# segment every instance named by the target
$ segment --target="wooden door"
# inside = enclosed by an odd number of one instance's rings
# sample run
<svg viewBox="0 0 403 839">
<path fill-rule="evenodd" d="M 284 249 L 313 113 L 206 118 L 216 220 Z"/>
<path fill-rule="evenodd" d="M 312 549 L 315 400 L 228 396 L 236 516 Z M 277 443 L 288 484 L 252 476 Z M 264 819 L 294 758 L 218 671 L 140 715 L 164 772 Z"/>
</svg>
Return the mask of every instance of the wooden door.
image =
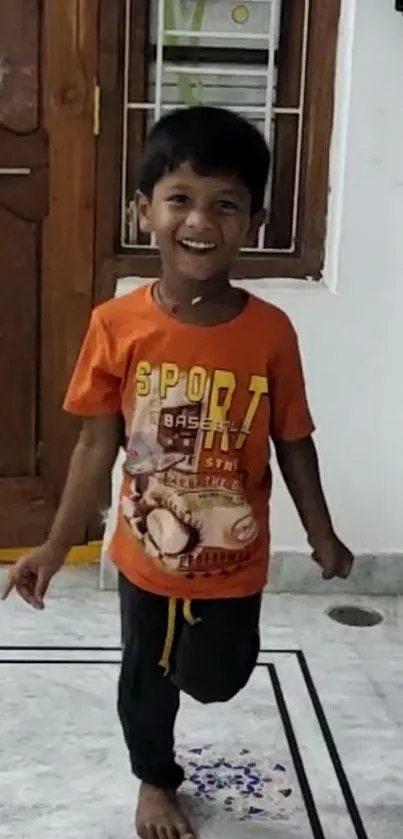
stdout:
<svg viewBox="0 0 403 839">
<path fill-rule="evenodd" d="M 62 396 L 90 313 L 92 301 L 93 176 L 94 166 L 93 101 L 96 67 L 97 0 L 0 0 L 0 423 L 0 547 L 26 547 L 40 542 L 47 532 L 63 482 L 65 470 L 78 427 L 61 413 Z M 85 534 L 77 534 L 78 541 L 83 541 Z"/>
</svg>

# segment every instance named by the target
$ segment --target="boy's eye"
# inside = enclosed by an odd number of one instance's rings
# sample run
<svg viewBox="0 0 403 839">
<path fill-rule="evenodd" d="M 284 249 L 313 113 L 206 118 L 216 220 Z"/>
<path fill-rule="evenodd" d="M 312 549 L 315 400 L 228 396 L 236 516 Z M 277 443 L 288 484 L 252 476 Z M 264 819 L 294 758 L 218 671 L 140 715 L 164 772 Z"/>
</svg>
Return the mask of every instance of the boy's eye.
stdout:
<svg viewBox="0 0 403 839">
<path fill-rule="evenodd" d="M 218 207 L 225 212 L 238 212 L 239 208 L 236 203 L 228 199 L 223 199 L 218 202 Z"/>
<path fill-rule="evenodd" d="M 188 198 L 185 194 L 181 193 L 175 193 L 173 194 L 168 196 L 168 202 L 177 206 L 182 206 L 187 203 Z"/>
</svg>

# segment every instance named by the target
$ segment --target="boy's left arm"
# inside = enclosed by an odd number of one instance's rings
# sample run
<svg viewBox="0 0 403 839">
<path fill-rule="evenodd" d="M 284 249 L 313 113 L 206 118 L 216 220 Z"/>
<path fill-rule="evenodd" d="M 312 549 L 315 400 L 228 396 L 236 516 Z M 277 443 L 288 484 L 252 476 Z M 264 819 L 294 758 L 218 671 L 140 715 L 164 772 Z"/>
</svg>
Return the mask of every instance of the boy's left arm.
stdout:
<svg viewBox="0 0 403 839">
<path fill-rule="evenodd" d="M 352 568 L 353 556 L 351 552 L 335 534 L 322 487 L 317 453 L 313 438 L 310 436 L 300 440 L 290 441 L 276 441 L 275 446 L 278 463 L 281 473 L 292 498 L 307 535 L 308 541 L 313 551 L 313 558 L 323 570 L 323 578 L 328 579 L 336 577 L 348 577 Z"/>
<path fill-rule="evenodd" d="M 303 370 L 296 332 L 286 317 L 283 326 L 283 334 L 275 362 L 271 371 L 270 389 L 271 411 L 271 432 L 281 473 L 296 507 L 312 550 L 314 559 L 322 568 L 324 578 L 347 577 L 351 570 L 353 562 L 353 554 L 340 540 L 335 533 L 321 483 L 317 453 L 312 437 L 314 427 L 307 400 Z"/>
</svg>

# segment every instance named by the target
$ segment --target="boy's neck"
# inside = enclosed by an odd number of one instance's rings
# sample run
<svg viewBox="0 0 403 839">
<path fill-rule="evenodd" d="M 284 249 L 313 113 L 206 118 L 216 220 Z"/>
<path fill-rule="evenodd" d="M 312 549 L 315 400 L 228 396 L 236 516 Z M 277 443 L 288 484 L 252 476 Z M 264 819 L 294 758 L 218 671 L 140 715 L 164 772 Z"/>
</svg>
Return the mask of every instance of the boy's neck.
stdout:
<svg viewBox="0 0 403 839">
<path fill-rule="evenodd" d="M 163 277 L 154 287 L 155 302 L 164 310 L 172 316 L 179 320 L 189 324 L 209 326 L 227 322 L 231 320 L 241 313 L 245 306 L 247 297 L 243 291 L 232 286 L 229 281 L 223 280 L 216 284 L 205 282 L 191 282 L 185 283 L 179 288 Z"/>
</svg>

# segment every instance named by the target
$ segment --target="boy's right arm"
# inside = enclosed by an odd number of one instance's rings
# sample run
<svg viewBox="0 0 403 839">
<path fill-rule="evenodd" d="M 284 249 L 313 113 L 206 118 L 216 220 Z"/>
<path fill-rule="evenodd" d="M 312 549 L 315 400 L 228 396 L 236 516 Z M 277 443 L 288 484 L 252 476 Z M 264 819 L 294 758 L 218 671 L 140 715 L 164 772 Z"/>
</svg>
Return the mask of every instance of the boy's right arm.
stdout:
<svg viewBox="0 0 403 839">
<path fill-rule="evenodd" d="M 36 608 L 43 609 L 43 599 L 50 581 L 53 576 L 63 565 L 70 549 L 76 543 L 77 537 L 85 529 L 100 500 L 100 491 L 115 462 L 121 441 L 121 419 L 119 415 L 105 414 L 86 419 L 78 441 L 72 455 L 67 478 L 60 505 L 46 542 L 18 561 L 10 570 L 6 586 L 1 599 L 5 600 L 14 588 L 26 602 Z"/>
</svg>

